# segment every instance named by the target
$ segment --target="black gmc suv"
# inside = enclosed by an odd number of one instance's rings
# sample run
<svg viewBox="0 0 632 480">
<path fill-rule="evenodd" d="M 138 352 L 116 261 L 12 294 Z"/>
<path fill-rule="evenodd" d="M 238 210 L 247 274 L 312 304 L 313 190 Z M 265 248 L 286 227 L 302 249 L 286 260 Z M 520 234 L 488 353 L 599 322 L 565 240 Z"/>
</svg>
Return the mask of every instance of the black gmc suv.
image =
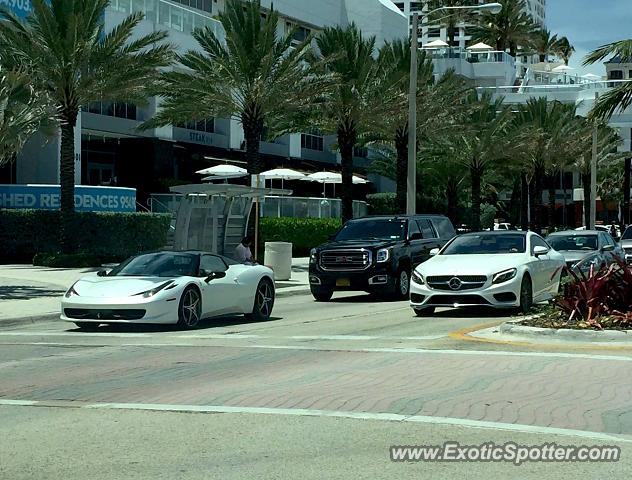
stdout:
<svg viewBox="0 0 632 480">
<path fill-rule="evenodd" d="M 356 219 L 346 222 L 340 231 L 331 237 L 328 242 L 312 250 L 310 255 L 309 276 L 311 293 L 317 301 L 329 301 L 335 291 L 361 291 L 387 293 L 402 298 L 407 298 L 409 294 L 409 281 L 412 269 L 429 258 L 432 249 L 441 247 L 456 234 L 454 228 L 448 217 L 440 215 L 417 215 L 413 216 L 378 216 Z"/>
</svg>

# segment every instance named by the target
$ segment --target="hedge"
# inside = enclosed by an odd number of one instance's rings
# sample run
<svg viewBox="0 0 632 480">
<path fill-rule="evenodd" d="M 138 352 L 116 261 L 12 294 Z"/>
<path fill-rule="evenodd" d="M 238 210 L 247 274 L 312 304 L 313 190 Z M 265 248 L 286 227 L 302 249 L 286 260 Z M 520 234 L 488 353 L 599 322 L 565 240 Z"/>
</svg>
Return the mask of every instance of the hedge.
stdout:
<svg viewBox="0 0 632 480">
<path fill-rule="evenodd" d="M 369 205 L 369 213 L 372 215 L 396 215 L 398 212 L 396 193 L 379 193 L 367 195 L 367 201 Z"/>
<path fill-rule="evenodd" d="M 76 252 L 97 257 L 103 262 L 117 262 L 143 251 L 154 250 L 165 247 L 171 216 L 143 213 L 76 212 L 72 239 Z M 31 263 L 36 254 L 51 254 L 59 251 L 59 226 L 61 222 L 59 211 L 39 210 L 0 210 L 0 263 Z"/>
<path fill-rule="evenodd" d="M 309 218 L 291 218 L 285 217 L 277 218 L 265 217 L 260 219 L 260 252 L 264 252 L 264 246 L 265 242 L 272 242 L 276 241 L 289 242 L 293 243 L 293 257 L 303 257 L 308 256 L 311 249 L 327 241 L 329 236 L 337 232 L 341 227 L 341 220 L 337 218 L 327 218 L 323 219 Z"/>
</svg>

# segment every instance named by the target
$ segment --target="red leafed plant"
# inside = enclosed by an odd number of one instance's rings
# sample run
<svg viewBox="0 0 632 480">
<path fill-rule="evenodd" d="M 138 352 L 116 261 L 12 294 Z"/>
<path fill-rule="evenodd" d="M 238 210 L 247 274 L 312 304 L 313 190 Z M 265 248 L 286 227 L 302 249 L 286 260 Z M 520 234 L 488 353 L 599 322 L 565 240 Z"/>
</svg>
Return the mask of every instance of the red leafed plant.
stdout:
<svg viewBox="0 0 632 480">
<path fill-rule="evenodd" d="M 569 323 L 585 322 L 588 326 L 601 329 L 600 319 L 605 316 L 612 317 L 620 324 L 632 322 L 632 269 L 616 257 L 613 264 L 601 266 L 596 272 L 592 265 L 587 276 L 581 269 L 577 272 L 565 267 L 566 273 L 570 276 L 570 280 L 564 285 L 562 294 L 554 299 L 554 303 L 567 314 Z"/>
</svg>

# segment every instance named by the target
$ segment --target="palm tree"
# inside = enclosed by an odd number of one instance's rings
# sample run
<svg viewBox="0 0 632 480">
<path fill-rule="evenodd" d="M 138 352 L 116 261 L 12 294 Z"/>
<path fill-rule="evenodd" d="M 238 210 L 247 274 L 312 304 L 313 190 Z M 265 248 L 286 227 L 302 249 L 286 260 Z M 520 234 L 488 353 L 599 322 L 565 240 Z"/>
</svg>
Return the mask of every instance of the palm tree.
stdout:
<svg viewBox="0 0 632 480">
<path fill-rule="evenodd" d="M 480 100 L 474 91 L 466 100 L 468 111 L 461 118 L 462 125 L 450 134 L 440 136 L 430 148 L 440 154 L 436 155 L 437 161 L 452 161 L 457 163 L 469 176 L 471 188 L 471 228 L 479 231 L 481 224 L 481 189 L 487 173 L 499 166 L 502 160 L 507 160 L 505 153 L 505 144 L 508 115 L 508 110 L 502 106 L 502 98 L 494 99 L 486 92 Z"/>
<path fill-rule="evenodd" d="M 80 107 L 101 100 L 141 102 L 146 99 L 153 84 L 158 68 L 170 64 L 172 47 L 163 42 L 168 35 L 164 32 L 156 32 L 140 37 L 133 37 L 135 28 L 143 18 L 142 14 L 134 13 L 125 19 L 109 33 L 104 34 L 103 13 L 110 0 L 57 0 L 50 3 L 44 0 L 32 0 L 32 12 L 23 22 L 8 10 L 0 10 L 0 16 L 5 16 L 5 21 L 0 21 L 0 49 L 7 64 L 21 67 L 37 91 L 48 97 L 57 110 L 61 132 L 60 166 L 61 208 L 60 242 L 63 251 L 68 252 L 73 248 L 70 238 L 74 217 L 75 160 L 74 131 Z"/>
<path fill-rule="evenodd" d="M 182 67 L 163 74 L 160 91 L 164 99 L 160 112 L 142 127 L 146 128 L 219 117 L 240 119 L 244 131 L 248 172 L 252 174 L 260 173 L 259 147 L 265 130 L 269 137 L 274 138 L 297 126 L 292 120 L 308 107 L 314 95 L 323 89 L 322 79 L 311 74 L 306 61 L 311 52 L 311 35 L 293 47 L 293 41 L 296 31 L 292 30 L 281 37 L 277 33 L 279 14 L 272 10 L 262 19 L 263 10 L 259 1 L 245 2 L 229 0 L 219 18 L 225 31 L 225 43 L 209 28 L 194 31 L 193 36 L 203 51 L 189 51 L 177 58 Z"/>
<path fill-rule="evenodd" d="M 544 181 L 548 165 L 555 164 L 556 145 L 560 140 L 560 131 L 563 125 L 573 117 L 575 107 L 556 102 L 548 102 L 545 96 L 537 99 L 530 99 L 526 104 L 519 107 L 513 119 L 512 154 L 521 159 L 525 169 L 524 176 L 531 175 L 531 183 L 529 187 L 532 223 L 532 229 L 537 232 L 541 230 L 543 214 L 542 198 Z"/>
<path fill-rule="evenodd" d="M 29 138 L 38 131 L 45 129 L 50 133 L 52 123 L 50 119 L 55 117 L 55 112 L 49 105 L 45 97 L 33 89 L 27 77 L 19 71 L 8 71 L 0 66 L 0 166 L 7 162 L 12 161 Z"/>
<path fill-rule="evenodd" d="M 591 182 L 591 169 L 593 134 L 594 125 L 593 120 L 580 118 L 576 120 L 582 123 L 583 128 L 578 129 L 575 139 L 577 152 L 582 152 L 575 156 L 574 169 L 580 173 L 584 191 L 584 217 L 587 225 L 588 220 L 591 216 L 591 208 L 592 202 L 590 186 Z M 598 122 L 597 127 L 597 169 L 609 168 L 614 164 L 618 164 L 628 154 L 625 152 L 618 152 L 617 149 L 622 144 L 622 140 L 617 131 L 603 122 Z"/>
<path fill-rule="evenodd" d="M 564 65 L 568 66 L 571 57 L 575 50 L 574 46 L 571 45 L 567 37 L 561 37 L 557 42 L 555 54 L 564 61 Z"/>
<path fill-rule="evenodd" d="M 557 35 L 551 35 L 550 31 L 546 29 L 540 29 L 533 34 L 532 43 L 539 57 L 539 62 L 547 62 L 550 55 L 554 55 L 558 53 L 558 40 Z"/>
<path fill-rule="evenodd" d="M 474 17 L 475 26 L 472 29 L 472 39 L 475 41 L 480 41 L 495 45 L 496 49 L 503 52 L 509 50 L 510 55 L 516 56 L 518 45 L 529 45 L 536 27 L 531 17 L 526 12 L 526 4 L 525 0 L 498 0 L 502 4 L 502 8 L 499 14 L 495 15 L 490 12 L 486 11 Z"/>
<path fill-rule="evenodd" d="M 601 120 L 609 120 L 616 112 L 622 112 L 628 108 L 632 103 L 632 82 L 622 82 L 601 96 L 594 106 L 590 115 Z M 632 58 L 632 39 L 628 39 L 605 45 L 589 54 L 584 60 L 583 65 L 593 64 L 601 61 L 607 57 L 612 56 L 624 59 Z M 629 159 L 625 161 L 624 171 L 623 188 L 624 222 L 629 220 L 630 214 L 629 210 L 630 206 L 630 169 L 631 163 Z"/>
<path fill-rule="evenodd" d="M 320 101 L 314 103 L 312 111 L 312 121 L 323 130 L 337 132 L 337 143 L 341 158 L 342 176 L 342 218 L 345 222 L 353 217 L 352 200 L 353 149 L 367 133 L 382 131 L 384 119 L 401 113 L 402 99 L 402 89 L 396 84 L 392 84 L 392 71 L 383 67 L 374 57 L 375 51 L 375 37 L 364 38 L 354 23 L 344 28 L 339 26 L 326 28 L 316 37 L 317 45 L 322 57 L 323 73 L 337 77 L 337 86 Z"/>
</svg>

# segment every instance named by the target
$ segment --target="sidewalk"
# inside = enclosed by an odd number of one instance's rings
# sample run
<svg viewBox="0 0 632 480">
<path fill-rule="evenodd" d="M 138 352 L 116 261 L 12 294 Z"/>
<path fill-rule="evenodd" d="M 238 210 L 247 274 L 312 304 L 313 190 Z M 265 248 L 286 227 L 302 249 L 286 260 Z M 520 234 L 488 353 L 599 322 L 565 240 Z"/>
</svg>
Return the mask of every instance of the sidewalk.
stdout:
<svg viewBox="0 0 632 480">
<path fill-rule="evenodd" d="M 59 316 L 60 310 L 60 298 L 74 282 L 82 276 L 100 269 L 96 268 L 72 269 L 37 267 L 27 265 L 0 265 L 0 328 L 31 323 L 44 320 L 50 320 Z M 293 263 L 291 280 L 276 283 L 277 297 L 305 294 L 309 294 L 308 272 L 309 258 L 294 258 Z"/>
</svg>

